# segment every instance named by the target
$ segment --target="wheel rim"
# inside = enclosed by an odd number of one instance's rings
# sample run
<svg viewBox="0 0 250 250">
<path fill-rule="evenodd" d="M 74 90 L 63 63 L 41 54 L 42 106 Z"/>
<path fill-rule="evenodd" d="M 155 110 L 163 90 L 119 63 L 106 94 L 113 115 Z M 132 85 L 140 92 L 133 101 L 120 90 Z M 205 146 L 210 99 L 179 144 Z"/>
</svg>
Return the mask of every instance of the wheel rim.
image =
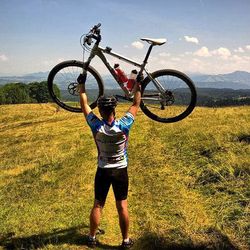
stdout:
<svg viewBox="0 0 250 250">
<path fill-rule="evenodd" d="M 180 120 L 184 118 L 191 113 L 194 108 L 196 100 L 196 93 L 194 88 L 191 82 L 181 75 L 169 72 L 166 75 L 166 72 L 161 74 L 155 75 L 154 77 L 161 85 L 165 90 L 165 94 L 161 94 L 159 90 L 155 86 L 152 81 L 147 82 L 143 91 L 142 100 L 142 107 L 145 113 L 155 120 L 162 122 L 174 122 Z"/>
<path fill-rule="evenodd" d="M 81 108 L 80 104 L 78 84 L 77 79 L 80 73 L 82 73 L 82 65 L 73 63 L 70 65 L 62 66 L 57 69 L 52 80 L 51 93 L 53 98 L 58 105 L 70 111 L 77 112 L 81 112 Z M 88 69 L 85 87 L 88 98 L 88 102 L 92 109 L 96 107 L 96 101 L 100 94 L 99 89 L 98 82 L 96 78 L 93 74 L 90 69 Z"/>
</svg>

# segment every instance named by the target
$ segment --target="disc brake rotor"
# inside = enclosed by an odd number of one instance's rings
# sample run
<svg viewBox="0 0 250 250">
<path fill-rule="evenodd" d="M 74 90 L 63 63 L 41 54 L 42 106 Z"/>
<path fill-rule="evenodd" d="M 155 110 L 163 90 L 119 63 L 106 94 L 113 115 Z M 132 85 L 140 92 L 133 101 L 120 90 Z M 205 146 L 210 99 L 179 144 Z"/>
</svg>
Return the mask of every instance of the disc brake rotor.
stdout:
<svg viewBox="0 0 250 250">
<path fill-rule="evenodd" d="M 165 108 L 165 106 L 170 106 L 174 104 L 175 100 L 174 96 L 172 92 L 167 90 L 168 91 L 165 91 L 164 95 L 161 95 L 161 101 L 160 99 L 161 109 L 164 110 Z"/>
<path fill-rule="evenodd" d="M 175 100 L 174 96 L 172 92 L 167 90 L 165 93 L 165 96 L 166 100 L 165 98 L 166 106 L 168 106 L 173 105 L 175 101 Z"/>
<path fill-rule="evenodd" d="M 78 84 L 77 82 L 73 82 L 68 85 L 68 90 L 70 94 L 74 96 L 78 96 L 79 95 Z"/>
</svg>

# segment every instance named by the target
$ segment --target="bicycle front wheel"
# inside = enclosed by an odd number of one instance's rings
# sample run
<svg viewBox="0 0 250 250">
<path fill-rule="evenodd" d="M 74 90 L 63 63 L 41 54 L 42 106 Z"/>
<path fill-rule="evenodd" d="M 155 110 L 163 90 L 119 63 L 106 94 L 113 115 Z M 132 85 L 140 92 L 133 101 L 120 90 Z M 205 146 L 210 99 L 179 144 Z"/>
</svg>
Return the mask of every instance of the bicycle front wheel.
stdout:
<svg viewBox="0 0 250 250">
<path fill-rule="evenodd" d="M 48 89 L 51 96 L 54 101 L 61 107 L 69 111 L 74 112 L 82 112 L 80 104 L 78 85 L 77 79 L 80 73 L 82 73 L 83 68 L 84 64 L 79 61 L 72 60 L 70 61 L 65 61 L 55 66 L 50 72 L 48 76 Z M 88 98 L 89 105 L 93 110 L 97 105 L 97 100 L 99 96 L 103 95 L 104 89 L 102 80 L 99 74 L 93 67 L 89 66 L 87 70 L 87 76 L 85 84 L 85 87 Z"/>
<path fill-rule="evenodd" d="M 144 113 L 149 117 L 154 120 L 159 122 L 168 123 L 176 122 L 181 120 L 188 116 L 193 110 L 196 104 L 197 95 L 195 87 L 192 81 L 189 77 L 179 71 L 168 69 L 161 70 L 151 73 L 151 77 L 146 77 L 142 85 L 142 95 L 141 108 Z"/>
</svg>

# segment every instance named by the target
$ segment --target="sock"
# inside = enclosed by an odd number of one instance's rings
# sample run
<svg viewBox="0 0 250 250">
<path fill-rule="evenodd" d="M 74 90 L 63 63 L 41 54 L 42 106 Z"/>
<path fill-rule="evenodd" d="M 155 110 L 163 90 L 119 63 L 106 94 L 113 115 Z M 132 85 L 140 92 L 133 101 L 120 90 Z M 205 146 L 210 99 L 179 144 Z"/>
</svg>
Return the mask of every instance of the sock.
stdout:
<svg viewBox="0 0 250 250">
<path fill-rule="evenodd" d="M 128 243 L 129 243 L 129 238 L 125 239 L 124 238 L 123 242 Z"/>
</svg>

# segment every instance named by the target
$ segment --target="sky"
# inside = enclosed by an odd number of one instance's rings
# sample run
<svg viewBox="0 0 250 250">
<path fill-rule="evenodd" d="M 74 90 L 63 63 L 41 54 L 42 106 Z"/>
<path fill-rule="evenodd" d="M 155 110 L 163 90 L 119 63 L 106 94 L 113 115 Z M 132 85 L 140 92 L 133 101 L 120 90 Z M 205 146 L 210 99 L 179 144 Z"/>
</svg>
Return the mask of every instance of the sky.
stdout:
<svg viewBox="0 0 250 250">
<path fill-rule="evenodd" d="M 147 66 L 149 70 L 153 70 L 165 68 L 171 68 L 188 73 L 217 74 L 229 73 L 238 70 L 250 71 L 250 0 L 139 0 L 7 0 L 0 0 L 0 76 L 22 75 L 35 72 L 47 72 L 56 64 L 64 60 L 77 59 L 82 60 L 82 49 L 79 41 L 82 34 L 87 33 L 92 26 L 100 22 L 102 38 L 101 47 L 110 46 L 115 52 L 142 63 L 148 47 L 147 43 L 140 41 L 141 37 L 160 38 L 167 38 L 167 43 L 161 46 L 154 47 Z M 103 75 L 106 71 L 99 59 L 94 58 L 94 65 Z M 115 62 L 110 57 L 111 63 Z"/>
</svg>

